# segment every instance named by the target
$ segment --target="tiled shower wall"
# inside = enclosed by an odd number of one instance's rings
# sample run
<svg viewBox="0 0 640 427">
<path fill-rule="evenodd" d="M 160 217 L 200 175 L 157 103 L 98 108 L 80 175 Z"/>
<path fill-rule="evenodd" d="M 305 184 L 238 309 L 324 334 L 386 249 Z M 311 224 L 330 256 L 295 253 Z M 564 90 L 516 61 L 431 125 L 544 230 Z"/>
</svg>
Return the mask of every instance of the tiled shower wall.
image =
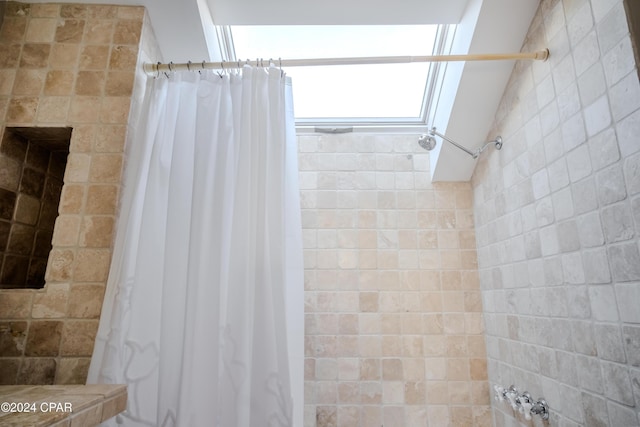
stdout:
<svg viewBox="0 0 640 427">
<path fill-rule="evenodd" d="M 489 426 L 490 420 L 483 321 L 477 270 L 470 183 L 434 184 L 430 182 L 428 153 L 419 147 L 415 136 L 351 135 L 299 136 L 299 159 L 305 258 L 305 426 L 380 427 L 447 426 Z"/>
<path fill-rule="evenodd" d="M 533 50 L 548 46 L 552 54 L 548 62 L 518 63 L 505 93 L 491 135 L 502 134 L 505 141 L 502 151 L 489 151 L 482 156 L 472 179 L 480 276 L 486 324 L 489 384 L 515 385 L 537 397 L 544 396 L 551 407 L 551 426 L 639 426 L 640 404 L 640 87 L 622 0 L 543 0 L 530 30 L 524 50 Z M 494 403 L 495 426 L 530 425 L 503 403 Z"/>
<path fill-rule="evenodd" d="M 84 383 L 93 347 L 111 255 L 112 233 L 120 184 L 125 140 L 130 139 L 144 86 L 139 60 L 155 53 L 153 35 L 142 7 L 43 3 L 35 4 L 7 2 L 0 36 L 0 132 L 7 126 L 73 127 L 58 216 L 53 235 L 53 245 L 46 274 L 46 287 L 41 290 L 0 290 L 0 382 L 6 384 Z"/>
</svg>

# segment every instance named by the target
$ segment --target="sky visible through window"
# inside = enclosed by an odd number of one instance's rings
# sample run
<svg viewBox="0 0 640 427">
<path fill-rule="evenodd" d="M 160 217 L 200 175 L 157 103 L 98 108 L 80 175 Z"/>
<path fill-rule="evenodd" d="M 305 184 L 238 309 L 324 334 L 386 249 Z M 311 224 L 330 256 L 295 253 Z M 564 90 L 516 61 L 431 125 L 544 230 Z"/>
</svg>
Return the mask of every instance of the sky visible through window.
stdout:
<svg viewBox="0 0 640 427">
<path fill-rule="evenodd" d="M 334 118 L 340 121 L 386 118 L 395 119 L 416 119 L 420 117 L 424 99 L 430 64 L 426 63 L 390 64 L 335 66 L 289 67 L 284 70 L 293 80 L 294 108 L 297 119 L 323 119 Z M 273 58 L 291 59 L 381 56 L 416 56 L 433 55 L 438 26 L 433 25 L 361 26 L 232 26 L 231 30 L 236 57 L 240 59 Z"/>
</svg>

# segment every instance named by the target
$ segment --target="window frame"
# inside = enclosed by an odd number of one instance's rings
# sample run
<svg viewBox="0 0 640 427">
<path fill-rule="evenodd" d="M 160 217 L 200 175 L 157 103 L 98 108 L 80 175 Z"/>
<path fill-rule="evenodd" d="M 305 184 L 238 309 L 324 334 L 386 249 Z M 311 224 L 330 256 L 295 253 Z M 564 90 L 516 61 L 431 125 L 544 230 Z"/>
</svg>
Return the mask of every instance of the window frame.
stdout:
<svg viewBox="0 0 640 427">
<path fill-rule="evenodd" d="M 415 117 L 331 117 L 295 118 L 297 133 L 311 133 L 322 131 L 329 133 L 356 132 L 385 132 L 404 133 L 425 132 L 428 128 L 428 123 L 434 112 L 446 68 L 446 63 L 434 62 L 429 68 L 419 115 Z M 236 57 L 232 26 L 228 25 L 216 25 L 216 31 L 219 47 L 223 61 L 236 62 Z M 438 24 L 432 55 L 443 55 L 450 52 L 456 24 Z"/>
</svg>

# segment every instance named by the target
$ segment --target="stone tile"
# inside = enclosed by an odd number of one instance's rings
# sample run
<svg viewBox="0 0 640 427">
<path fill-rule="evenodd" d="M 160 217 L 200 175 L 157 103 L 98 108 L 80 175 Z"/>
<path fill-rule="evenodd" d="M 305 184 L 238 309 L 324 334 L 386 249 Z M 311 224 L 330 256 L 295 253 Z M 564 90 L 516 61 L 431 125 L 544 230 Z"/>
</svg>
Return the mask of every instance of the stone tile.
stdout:
<svg viewBox="0 0 640 427">
<path fill-rule="evenodd" d="M 59 69 L 64 69 L 69 70 L 75 68 L 78 62 L 79 52 L 80 48 L 78 44 L 69 44 L 55 43 L 52 47 L 49 59 L 50 68 Z"/>
<path fill-rule="evenodd" d="M 573 217 L 574 213 L 574 204 L 571 189 L 568 187 L 556 192 L 552 196 L 552 200 L 554 211 L 554 216 L 557 222 L 563 220 Z"/>
<path fill-rule="evenodd" d="M 634 195 L 640 193 L 640 154 L 636 154 L 626 159 L 624 163 L 624 172 L 627 189 L 629 195 Z"/>
<path fill-rule="evenodd" d="M 82 230 L 80 236 L 79 245 L 85 247 L 96 247 L 109 248 L 111 245 L 113 237 L 113 217 L 93 216 L 85 216 L 83 219 Z"/>
<path fill-rule="evenodd" d="M 37 120 L 42 123 L 65 123 L 70 105 L 70 101 L 69 97 L 47 97 L 41 99 L 38 107 Z"/>
<path fill-rule="evenodd" d="M 13 385 L 17 384 L 17 377 L 21 362 L 21 358 L 8 358 L 2 357 L 0 360 L 0 384 L 5 385 Z"/>
<path fill-rule="evenodd" d="M 604 393 L 606 397 L 622 404 L 629 406 L 635 405 L 635 403 L 628 368 L 624 366 L 608 362 L 602 362 L 602 370 L 604 382 Z"/>
<path fill-rule="evenodd" d="M 76 264 L 74 272 L 74 280 L 80 282 L 104 282 L 108 276 L 109 266 L 111 255 L 109 250 L 95 249 L 79 249 L 76 259 Z"/>
<path fill-rule="evenodd" d="M 105 82 L 105 73 L 101 71 L 79 71 L 75 83 L 75 92 L 77 95 L 88 96 L 100 96 L 102 95 Z"/>
<path fill-rule="evenodd" d="M 18 373 L 17 384 L 42 385 L 53 384 L 54 382 L 56 367 L 56 360 L 52 358 L 38 357 L 34 358 L 24 358 Z"/>
<path fill-rule="evenodd" d="M 608 128 L 608 129 L 592 138 L 589 141 L 589 148 L 592 165 L 594 170 L 599 170 L 614 163 L 620 159 L 620 155 L 617 142 L 616 136 L 612 128 Z"/>
<path fill-rule="evenodd" d="M 116 183 L 120 182 L 120 179 L 122 167 L 122 154 L 96 154 L 92 156 L 89 177 L 90 182 L 99 183 Z"/>
<path fill-rule="evenodd" d="M 605 284 L 611 282 L 611 275 L 605 248 L 600 248 L 583 252 L 584 266 L 584 272 L 587 283 L 594 284 Z"/>
<path fill-rule="evenodd" d="M 32 4 L 31 7 L 30 16 L 33 18 L 58 18 L 59 14 L 60 5 L 56 4 Z"/>
<path fill-rule="evenodd" d="M 85 189 L 84 185 L 78 185 L 68 184 L 63 187 L 61 197 L 60 205 L 59 209 L 61 214 L 75 214 L 79 213 L 83 205 L 84 199 Z"/>
<path fill-rule="evenodd" d="M 56 31 L 57 19 L 53 18 L 31 18 L 29 22 L 26 33 L 25 41 L 32 43 L 49 43 L 53 42 Z"/>
<path fill-rule="evenodd" d="M 121 19 L 142 20 L 145 14 L 145 9 L 140 6 L 119 6 L 117 9 L 117 18 Z"/>
<path fill-rule="evenodd" d="M 109 60 L 109 46 L 101 45 L 87 45 L 82 47 L 80 54 L 79 64 L 81 69 L 90 70 L 102 70 L 106 68 Z"/>
<path fill-rule="evenodd" d="M 638 110 L 631 114 L 616 124 L 616 131 L 621 157 L 625 158 L 630 155 L 640 150 L 640 144 L 637 143 L 637 132 L 640 132 L 640 110 Z"/>
<path fill-rule="evenodd" d="M 71 95 L 74 82 L 74 74 L 72 71 L 62 70 L 52 70 L 47 73 L 44 89 L 44 95 Z"/>
<path fill-rule="evenodd" d="M 46 72 L 43 70 L 34 69 L 36 70 L 27 69 L 22 71 L 16 75 L 13 91 L 13 95 L 22 96 L 38 96 L 43 89 Z"/>
<path fill-rule="evenodd" d="M 119 20 L 116 24 L 115 31 L 113 37 L 113 43 L 120 45 L 137 45 L 139 42 L 142 29 L 142 20 Z"/>
<path fill-rule="evenodd" d="M 114 214 L 117 202 L 118 188 L 114 185 L 92 185 L 88 187 L 87 195 L 86 208 L 86 214 Z"/>
<path fill-rule="evenodd" d="M 627 357 L 629 364 L 636 367 L 640 367 L 640 326 L 624 326 L 623 329 L 624 340 Z"/>
<path fill-rule="evenodd" d="M 86 28 L 83 42 L 87 44 L 110 44 L 112 39 L 115 25 L 115 22 L 110 20 L 88 20 L 86 23 Z"/>
<path fill-rule="evenodd" d="M 637 73 L 632 71 L 618 83 L 610 89 L 609 99 L 610 98 L 613 119 L 617 122 L 640 107 L 640 82 L 639 84 Z"/>
<path fill-rule="evenodd" d="M 68 158 L 65 174 L 65 183 L 85 183 L 88 181 L 91 158 L 91 155 L 71 153 Z"/>
<path fill-rule="evenodd" d="M 40 209 L 40 201 L 33 197 L 23 194 L 19 194 L 17 200 L 14 217 L 15 221 L 22 223 L 26 225 L 35 226 L 38 221 Z"/>
<path fill-rule="evenodd" d="M 622 363 L 626 363 L 623 340 L 619 326 L 606 324 L 594 324 L 594 333 L 598 354 L 601 359 Z"/>
<path fill-rule="evenodd" d="M 608 415 L 606 401 L 600 397 L 586 393 L 582 393 L 582 408 L 585 425 L 592 426 L 600 426 L 605 427 L 609 425 Z"/>
<path fill-rule="evenodd" d="M 38 102 L 37 98 L 27 97 L 22 98 L 12 98 L 9 102 L 6 118 L 8 123 L 23 124 L 28 124 L 33 122 L 35 118 Z"/>
<path fill-rule="evenodd" d="M 64 324 L 62 335 L 62 340 L 60 346 L 60 356 L 81 356 L 90 357 L 92 353 L 98 324 L 98 320 L 67 320 Z"/>
<path fill-rule="evenodd" d="M 0 41 L 4 43 L 21 42 L 24 37 L 27 25 L 27 19 L 24 17 L 8 17 L 3 20 L 2 28 L 1 26 L 0 31 Z"/>
<path fill-rule="evenodd" d="M 585 123 L 587 134 L 590 137 L 595 135 L 603 130 L 611 124 L 611 115 L 608 97 L 605 94 L 583 109 L 583 113 L 585 118 Z"/>
<path fill-rule="evenodd" d="M 2 49 L 0 49 L 0 68 L 17 68 L 19 61 L 21 50 L 21 44 L 11 44 L 9 45 L 2 45 Z"/>
<path fill-rule="evenodd" d="M 0 324 L 0 357 L 4 358 L 7 357 L 18 357 L 23 355 L 27 333 L 28 322 L 22 321 L 2 321 Z"/>
<path fill-rule="evenodd" d="M 603 170 L 597 174 L 597 187 L 598 199 L 602 207 L 622 200 L 627 196 L 626 189 L 622 168 L 620 164 L 616 164 Z"/>
<path fill-rule="evenodd" d="M 17 291 L 2 291 L 2 298 L 0 298 L 0 318 L 5 319 L 24 319 L 29 317 L 33 292 Z"/>
<path fill-rule="evenodd" d="M 74 358 L 66 357 L 59 359 L 59 363 L 57 367 L 56 378 L 56 384 L 74 384 L 85 385 L 90 363 L 90 358 Z"/>
<path fill-rule="evenodd" d="M 608 249 L 609 261 L 615 282 L 618 282 L 640 280 L 640 253 L 638 246 L 635 242 L 630 242 L 611 246 Z"/>
<path fill-rule="evenodd" d="M 20 68 L 43 68 L 47 67 L 51 48 L 51 44 L 25 43 L 22 49 L 22 53 L 20 57 Z"/>
<path fill-rule="evenodd" d="M 615 289 L 618 302 L 618 309 L 620 313 L 621 320 L 626 323 L 640 323 L 640 312 L 638 308 L 640 301 L 640 286 L 636 283 L 629 284 L 616 284 Z"/>
<path fill-rule="evenodd" d="M 612 86 L 622 79 L 626 75 L 634 70 L 635 66 L 635 62 L 630 38 L 626 37 L 603 55 L 603 61 L 602 61 L 608 86 Z"/>
<path fill-rule="evenodd" d="M 587 145 L 582 145 L 570 152 L 567 157 L 567 165 L 571 182 L 576 182 L 590 175 L 592 171 L 591 161 Z"/>
<path fill-rule="evenodd" d="M 60 23 L 58 24 L 55 35 L 55 41 L 59 43 L 79 43 L 81 42 L 84 30 L 85 22 L 84 20 L 74 19 L 65 19 Z"/>
<path fill-rule="evenodd" d="M 49 257 L 49 261 L 47 271 L 47 280 L 56 281 L 69 281 L 72 273 L 75 255 L 74 251 L 67 249 L 53 249 Z"/>
<path fill-rule="evenodd" d="M 87 15 L 87 5 L 71 4 L 66 4 L 61 6 L 60 13 L 60 17 L 65 18 L 85 18 Z"/>
<path fill-rule="evenodd" d="M 137 62 L 137 47 L 133 46 L 126 46 L 118 45 L 112 47 L 109 62 L 109 69 L 112 70 L 128 71 L 134 68 Z"/>
<path fill-rule="evenodd" d="M 623 202 L 608 206 L 601 211 L 601 215 L 606 241 L 609 243 L 613 243 L 631 239 L 634 235 L 634 228 L 632 215 L 628 203 Z"/>
<path fill-rule="evenodd" d="M 25 351 L 25 356 L 58 356 L 63 323 L 59 321 L 32 321 L 29 328 Z"/>
<path fill-rule="evenodd" d="M 599 321 L 606 321 L 615 322 L 619 320 L 616 300 L 614 288 L 611 286 L 597 286 L 589 286 L 589 298 L 591 302 L 592 318 Z"/>
<path fill-rule="evenodd" d="M 4 96 L 8 96 L 11 92 L 13 87 L 16 74 L 16 70 L 0 70 L 0 95 Z"/>
<path fill-rule="evenodd" d="M 27 256 L 31 254 L 33 248 L 35 235 L 35 228 L 25 225 L 14 223 L 11 228 L 11 232 L 7 248 L 8 253 Z"/>
<path fill-rule="evenodd" d="M 105 95 L 110 96 L 131 96 L 133 91 L 134 77 L 134 72 L 123 72 L 113 71 L 108 73 L 105 90 Z"/>
<path fill-rule="evenodd" d="M 69 120 L 73 122 L 86 123 L 90 123 L 98 121 L 101 102 L 101 98 L 96 96 L 77 96 L 72 99 L 69 114 Z"/>
<path fill-rule="evenodd" d="M 100 119 L 102 123 L 111 124 L 123 124 L 127 123 L 131 101 L 130 97 L 120 96 L 113 96 L 111 97 L 105 97 L 103 100 L 102 107 L 100 111 Z"/>
<path fill-rule="evenodd" d="M 92 151 L 93 143 L 96 137 L 97 130 L 97 126 L 93 124 L 87 124 L 85 125 L 76 125 L 71 136 L 70 147 L 70 151 L 73 153 L 87 153 Z"/>
<path fill-rule="evenodd" d="M 624 38 L 628 38 L 629 30 L 627 23 L 626 13 L 625 12 L 623 2 L 617 2 L 610 12 L 599 21 L 597 27 L 598 40 L 600 45 L 601 52 L 608 52 L 612 49 Z"/>
<path fill-rule="evenodd" d="M 46 285 L 45 292 L 39 292 L 34 295 L 34 298 L 32 310 L 32 318 L 62 318 L 65 316 L 70 287 L 69 284 L 63 283 L 50 283 Z"/>
<path fill-rule="evenodd" d="M 12 220 L 17 200 L 16 193 L 12 191 L 5 190 L 0 188 L 0 218 L 7 220 Z"/>
<path fill-rule="evenodd" d="M 619 405 L 612 402 L 608 402 L 607 405 L 608 407 L 609 419 L 612 426 L 629 426 L 636 425 L 638 422 L 637 414 L 631 409 L 625 406 Z"/>
<path fill-rule="evenodd" d="M 586 139 L 585 126 L 584 120 L 581 113 L 577 113 L 567 119 L 561 124 L 560 135 L 562 145 L 562 149 L 564 152 L 568 152 L 572 150 L 576 147 L 584 143 Z"/>
</svg>

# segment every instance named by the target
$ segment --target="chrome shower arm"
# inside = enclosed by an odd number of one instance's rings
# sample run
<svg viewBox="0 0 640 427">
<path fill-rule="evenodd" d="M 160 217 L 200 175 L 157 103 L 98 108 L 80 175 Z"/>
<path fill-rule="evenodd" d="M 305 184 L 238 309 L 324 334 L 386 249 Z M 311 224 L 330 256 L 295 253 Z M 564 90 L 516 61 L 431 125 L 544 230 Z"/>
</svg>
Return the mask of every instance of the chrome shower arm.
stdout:
<svg viewBox="0 0 640 427">
<path fill-rule="evenodd" d="M 432 127 L 429 132 L 432 136 L 436 135 L 452 144 L 461 150 L 472 156 L 475 160 L 479 154 L 479 152 L 473 152 L 465 147 L 461 145 L 450 139 L 444 135 L 438 132 L 437 132 L 435 127 Z"/>
<path fill-rule="evenodd" d="M 475 151 L 472 151 L 450 139 L 444 135 L 438 132 L 434 126 L 429 130 L 429 134 L 432 136 L 436 135 L 450 143 L 459 149 L 465 152 L 471 156 L 475 159 L 491 144 L 495 145 L 496 149 L 500 150 L 502 146 L 502 139 L 499 135 L 495 140 L 487 142 L 480 148 Z"/>
</svg>

